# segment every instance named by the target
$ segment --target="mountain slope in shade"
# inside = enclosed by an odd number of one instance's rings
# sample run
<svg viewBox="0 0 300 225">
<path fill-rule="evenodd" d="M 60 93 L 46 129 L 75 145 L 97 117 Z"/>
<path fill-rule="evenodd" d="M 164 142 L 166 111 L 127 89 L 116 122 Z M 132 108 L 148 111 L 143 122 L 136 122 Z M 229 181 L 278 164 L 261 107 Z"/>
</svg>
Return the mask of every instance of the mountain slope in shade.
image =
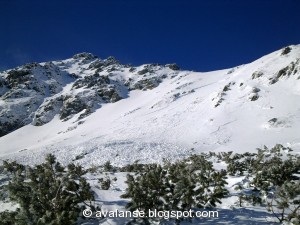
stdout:
<svg viewBox="0 0 300 225">
<path fill-rule="evenodd" d="M 142 162 L 159 162 L 166 158 L 174 159 L 204 151 L 234 151 L 239 152 L 252 151 L 264 145 L 271 146 L 280 143 L 300 152 L 300 63 L 300 44 L 279 50 L 248 64 L 229 69 L 202 73 L 189 71 L 181 71 L 176 64 L 163 65 L 149 64 L 136 67 L 121 64 L 113 57 L 103 60 L 88 53 L 77 54 L 72 59 L 27 65 L 0 73 L 0 124 L 1 128 L 0 149 L 0 158 L 12 158 L 27 163 L 41 162 L 44 154 L 51 152 L 57 155 L 59 161 L 68 162 L 73 160 L 84 165 L 98 164 L 109 160 L 117 164 L 125 164 L 138 160 Z"/>
</svg>

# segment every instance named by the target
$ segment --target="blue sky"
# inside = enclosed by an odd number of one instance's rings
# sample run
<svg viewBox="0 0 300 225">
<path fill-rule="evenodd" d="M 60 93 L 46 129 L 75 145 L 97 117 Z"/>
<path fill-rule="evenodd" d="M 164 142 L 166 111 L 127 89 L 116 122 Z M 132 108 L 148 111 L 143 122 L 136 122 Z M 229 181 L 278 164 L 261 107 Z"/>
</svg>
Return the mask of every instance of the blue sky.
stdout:
<svg viewBox="0 0 300 225">
<path fill-rule="evenodd" d="M 171 63 L 176 62 L 181 68 L 197 71 L 206 71 L 227 68 L 250 62 L 266 54 L 291 44 L 300 44 L 300 0 L 209 0 L 205 1 L 197 0 L 61 0 L 42 1 L 30 0 L 0 0 L 0 26 L 1 30 L 0 55 L 0 69 L 9 68 L 29 62 L 37 62 L 68 58 L 78 52 L 90 52 L 103 58 L 113 55 L 122 63 L 129 63 L 136 65 L 147 63 Z"/>
</svg>

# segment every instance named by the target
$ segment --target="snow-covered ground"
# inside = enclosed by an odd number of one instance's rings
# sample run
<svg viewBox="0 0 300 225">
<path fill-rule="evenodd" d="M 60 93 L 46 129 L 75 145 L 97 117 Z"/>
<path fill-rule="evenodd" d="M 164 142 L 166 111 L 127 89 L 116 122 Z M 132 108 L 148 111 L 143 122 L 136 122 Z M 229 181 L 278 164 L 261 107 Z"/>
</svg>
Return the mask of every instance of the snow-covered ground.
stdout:
<svg viewBox="0 0 300 225">
<path fill-rule="evenodd" d="M 144 76 L 159 76 L 164 77 L 159 85 L 145 90 L 130 90 L 118 85 L 127 81 L 136 82 L 143 76 L 124 66 L 114 72 L 100 71 L 100 76 L 110 76 L 123 99 L 112 103 L 100 102 L 93 112 L 84 118 L 80 117 L 84 110 L 63 121 L 58 114 L 41 126 L 35 126 L 34 121 L 0 138 L 0 159 L 14 159 L 29 165 L 42 162 L 46 154 L 51 153 L 55 154 L 58 160 L 64 164 L 74 161 L 87 168 L 100 165 L 109 160 L 113 165 L 121 166 L 138 161 L 142 163 L 161 162 L 165 159 L 176 160 L 190 155 L 208 151 L 217 152 L 223 151 L 246 152 L 254 152 L 265 145 L 271 147 L 278 143 L 293 149 L 295 153 L 300 153 L 300 45 L 294 45 L 288 54 L 282 54 L 282 49 L 265 56 L 251 63 L 233 68 L 210 72 L 174 71 L 166 67 L 159 67 L 154 74 L 145 74 Z M 246 208 L 237 206 L 237 193 L 233 188 L 238 182 L 245 182 L 245 177 L 228 177 L 228 185 L 231 195 L 218 206 L 220 218 L 202 219 L 193 219 L 194 224 L 274 224 L 274 218 L 264 208 L 251 206 Z M 127 200 L 119 198 L 126 188 L 124 173 L 109 174 L 117 179 L 109 190 L 97 190 L 97 177 L 90 175 L 89 180 L 96 194 L 96 200 L 100 201 L 107 210 L 124 209 Z M 96 72 L 90 66 L 94 61 L 80 62 L 76 59 L 69 59 L 52 63 L 63 72 L 83 78 Z M 36 112 L 41 112 L 49 101 L 60 96 L 86 93 L 91 94 L 91 90 L 84 88 L 72 89 L 76 80 L 70 78 L 61 80 L 62 88 L 52 95 L 47 93 Z M 108 218 L 102 224 L 124 224 L 125 220 Z M 0 100 L 0 110 L 6 110 L 8 101 Z M 23 98 L 15 98 L 9 103 L 16 105 Z M 12 207 L 7 203 L 1 203 L 1 209 Z M 134 71 L 140 71 L 146 66 L 134 67 Z M 85 224 L 97 224 L 94 222 L 85 222 Z M 1 93 L 7 91 L 0 88 Z M 2 113 L 1 118 L 7 116 Z M 2 77 L 7 75 L 3 72 Z"/>
<path fill-rule="evenodd" d="M 215 208 L 211 209 L 205 209 L 205 211 L 218 211 L 218 216 L 208 218 L 193 218 L 192 224 L 203 224 L 207 225 L 218 224 L 226 224 L 234 225 L 238 224 L 249 225 L 267 225 L 278 224 L 275 217 L 263 207 L 259 206 L 253 206 L 244 202 L 242 207 L 239 207 L 238 200 L 238 192 L 234 190 L 234 187 L 246 180 L 245 175 L 240 177 L 230 177 L 227 179 L 228 184 L 226 188 L 230 191 L 229 198 L 222 199 L 222 203 Z M 101 190 L 95 187 L 99 185 L 98 182 L 99 175 L 94 176 L 92 175 L 89 176 L 93 189 L 96 193 L 96 197 L 95 202 L 102 206 L 102 211 L 116 211 L 114 210 L 126 211 L 125 207 L 128 201 L 127 199 L 120 198 L 120 195 L 123 194 L 127 186 L 124 184 L 126 173 L 109 173 L 99 176 L 104 178 L 108 176 L 112 179 L 117 177 L 117 180 L 113 182 L 111 188 L 108 190 Z M 130 218 L 112 218 L 106 217 L 105 219 L 93 220 L 89 221 L 83 220 L 83 225 L 98 225 L 100 220 L 102 225 L 113 225 L 126 224 L 126 222 L 130 221 Z M 192 223 L 183 220 L 182 225 L 187 225 Z M 172 220 L 169 223 L 165 221 L 163 224 L 175 224 Z M 95 219 L 95 216 L 91 217 Z"/>
<path fill-rule="evenodd" d="M 291 147 L 295 152 L 300 152 L 300 137 L 298 132 L 300 127 L 300 61 L 300 45 L 292 46 L 291 53 L 282 56 L 282 50 L 277 51 L 248 64 L 229 69 L 204 73 L 187 71 L 172 71 L 167 68 L 162 68 L 157 71 L 158 74 L 166 74 L 166 78 L 156 87 L 150 90 L 131 90 L 126 98 L 113 103 L 103 103 L 100 108 L 90 115 L 82 119 L 78 120 L 79 113 L 67 121 L 60 120 L 57 114 L 52 121 L 41 126 L 26 125 L 0 138 L 0 158 L 14 158 L 25 163 L 32 163 L 39 162 L 46 153 L 53 152 L 62 162 L 67 162 L 82 154 L 86 155 L 77 162 L 84 165 L 101 164 L 108 160 L 117 165 L 122 165 L 139 160 L 143 162 L 161 162 L 163 158 L 177 159 L 195 153 L 210 151 L 220 151 L 253 152 L 256 148 L 264 145 L 273 146 L 278 143 Z M 70 64 L 72 60 L 65 60 L 63 65 L 68 73 L 76 73 L 83 77 L 93 72 L 86 65 Z M 112 75 L 113 79 L 137 79 L 142 75 L 135 75 L 126 68 Z M 291 74 L 279 77 L 277 82 L 272 83 L 279 71 L 288 66 Z M 59 94 L 74 91 L 70 89 L 72 83 L 68 83 Z"/>
</svg>

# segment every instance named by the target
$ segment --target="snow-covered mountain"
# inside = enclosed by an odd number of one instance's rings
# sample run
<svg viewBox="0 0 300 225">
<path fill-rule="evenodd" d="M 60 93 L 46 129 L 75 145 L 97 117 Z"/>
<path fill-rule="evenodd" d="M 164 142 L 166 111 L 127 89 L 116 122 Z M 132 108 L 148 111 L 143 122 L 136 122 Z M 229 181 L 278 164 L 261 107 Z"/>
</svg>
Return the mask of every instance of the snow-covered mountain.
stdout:
<svg viewBox="0 0 300 225">
<path fill-rule="evenodd" d="M 180 70 L 176 64 L 161 65 L 157 64 L 149 64 L 136 67 L 122 64 L 112 57 L 103 60 L 89 53 L 82 53 L 65 60 L 42 63 L 32 63 L 9 70 L 0 73 L 0 157 L 16 159 L 24 163 L 40 162 L 44 159 L 43 155 L 50 152 L 54 153 L 60 161 L 67 162 L 73 160 L 84 165 L 98 164 L 109 160 L 113 163 L 123 165 L 138 160 L 142 162 L 159 162 L 166 158 L 174 159 L 205 151 L 223 151 L 250 152 L 263 145 L 272 146 L 279 143 L 290 147 L 300 153 L 300 45 L 294 45 L 279 50 L 248 64 L 229 69 L 204 73 Z"/>
</svg>

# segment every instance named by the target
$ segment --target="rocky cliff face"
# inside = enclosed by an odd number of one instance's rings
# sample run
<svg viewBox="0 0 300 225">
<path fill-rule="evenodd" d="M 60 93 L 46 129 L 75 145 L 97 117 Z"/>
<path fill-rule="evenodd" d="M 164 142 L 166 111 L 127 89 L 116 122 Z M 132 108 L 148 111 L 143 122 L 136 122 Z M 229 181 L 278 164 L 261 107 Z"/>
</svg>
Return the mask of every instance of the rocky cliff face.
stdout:
<svg viewBox="0 0 300 225">
<path fill-rule="evenodd" d="M 31 63 L 6 71 L 0 72 L 0 137 L 30 123 L 36 126 L 40 126 L 50 121 L 56 116 L 65 121 L 76 115 L 79 120 L 87 116 L 106 103 L 113 103 L 128 97 L 129 92 L 136 89 L 143 90 L 153 89 L 159 85 L 165 77 L 176 74 L 179 68 L 176 64 L 163 65 L 151 64 L 135 67 L 120 64 L 115 58 L 111 57 L 103 60 L 89 53 L 82 53 L 74 55 L 71 59 L 42 63 Z"/>
<path fill-rule="evenodd" d="M 107 159 L 118 164 L 133 162 L 138 159 L 142 162 L 160 162 L 164 158 L 176 159 L 206 151 L 227 151 L 250 152 L 265 145 L 271 147 L 279 143 L 300 152 L 300 138 L 298 134 L 300 127 L 300 45 L 294 45 L 279 50 L 262 57 L 250 63 L 232 68 L 202 73 L 203 72 L 184 71 L 174 64 L 163 65 L 153 64 L 134 66 L 122 64 L 114 58 L 101 59 L 89 53 L 81 53 L 65 60 L 28 64 L 0 73 L 0 159 L 9 157 L 26 163 L 45 158 L 44 154 L 53 153 L 60 157 L 60 161 L 68 162 L 78 156 L 80 163 L 87 165 L 104 163 Z"/>
</svg>

